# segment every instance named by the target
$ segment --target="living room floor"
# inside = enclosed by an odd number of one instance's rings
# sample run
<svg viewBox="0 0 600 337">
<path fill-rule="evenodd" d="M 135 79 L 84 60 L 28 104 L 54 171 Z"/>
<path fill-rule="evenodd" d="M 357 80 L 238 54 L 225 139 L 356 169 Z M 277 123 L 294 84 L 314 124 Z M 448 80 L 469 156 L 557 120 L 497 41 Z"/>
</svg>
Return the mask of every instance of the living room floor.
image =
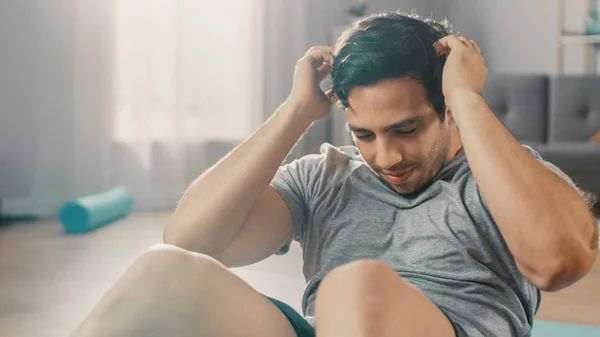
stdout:
<svg viewBox="0 0 600 337">
<path fill-rule="evenodd" d="M 92 308 L 102 295 L 119 277 L 124 270 L 148 247 L 161 241 L 161 233 L 168 216 L 155 214 L 135 214 L 123 221 L 110 225 L 95 232 L 80 236 L 65 236 L 59 223 L 52 221 L 17 224 L 0 228 L 0 336 L 38 337 L 66 337 Z M 286 302 L 299 311 L 302 293 L 305 285 L 301 270 L 301 249 L 296 243 L 285 256 L 274 256 L 252 266 L 233 269 L 236 273 L 260 292 Z M 574 285 L 562 291 L 544 294 L 542 305 L 536 319 L 549 320 L 600 326 L 600 258 L 591 273 Z"/>
</svg>

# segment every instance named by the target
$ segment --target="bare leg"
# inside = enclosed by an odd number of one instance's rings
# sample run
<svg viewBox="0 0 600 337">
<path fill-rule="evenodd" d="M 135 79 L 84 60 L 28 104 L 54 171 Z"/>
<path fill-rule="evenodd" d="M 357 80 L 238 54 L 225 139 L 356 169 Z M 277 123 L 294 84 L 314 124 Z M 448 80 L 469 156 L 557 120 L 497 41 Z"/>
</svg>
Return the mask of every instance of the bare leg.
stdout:
<svg viewBox="0 0 600 337">
<path fill-rule="evenodd" d="M 169 245 L 157 245 L 140 257 L 124 274 L 102 299 L 85 321 L 76 330 L 71 336 L 109 336 L 113 337 L 126 336 L 209 336 L 214 337 L 259 336 L 296 337 L 295 333 L 284 315 L 267 299 L 213 258 L 200 254 L 194 253 Z"/>
<path fill-rule="evenodd" d="M 331 337 L 335 336 L 356 337 L 375 336 L 379 337 L 418 336 L 430 336 L 451 337 L 455 336 L 453 328 L 446 316 L 415 287 L 402 280 L 393 269 L 381 262 L 373 260 L 362 260 L 345 265 L 335 269 L 324 279 L 317 294 L 316 307 L 316 320 L 317 336 L 322 337 Z"/>
</svg>

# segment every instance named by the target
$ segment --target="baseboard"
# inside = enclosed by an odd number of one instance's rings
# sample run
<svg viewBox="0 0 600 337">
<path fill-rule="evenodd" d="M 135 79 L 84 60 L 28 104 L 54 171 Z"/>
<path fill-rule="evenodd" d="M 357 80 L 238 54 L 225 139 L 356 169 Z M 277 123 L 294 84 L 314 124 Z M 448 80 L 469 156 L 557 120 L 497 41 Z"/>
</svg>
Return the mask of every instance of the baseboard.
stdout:
<svg viewBox="0 0 600 337">
<path fill-rule="evenodd" d="M 58 202 L 54 200 L 37 200 L 34 198 L 2 198 L 0 213 L 12 215 L 18 215 L 29 214 L 36 215 L 43 218 L 51 217 L 55 217 L 57 214 L 60 206 Z"/>
</svg>

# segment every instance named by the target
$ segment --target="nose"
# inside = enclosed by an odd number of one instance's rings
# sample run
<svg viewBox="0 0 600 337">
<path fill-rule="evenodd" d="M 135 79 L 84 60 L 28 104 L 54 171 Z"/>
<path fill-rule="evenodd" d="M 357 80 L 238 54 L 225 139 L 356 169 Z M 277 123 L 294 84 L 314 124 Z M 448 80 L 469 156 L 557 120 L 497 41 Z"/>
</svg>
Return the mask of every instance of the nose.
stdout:
<svg viewBox="0 0 600 337">
<path fill-rule="evenodd" d="M 396 164 L 402 162 L 403 156 L 400 150 L 394 146 L 388 141 L 384 139 L 380 139 L 377 143 L 376 163 L 378 167 L 385 170 L 389 170 Z"/>
</svg>

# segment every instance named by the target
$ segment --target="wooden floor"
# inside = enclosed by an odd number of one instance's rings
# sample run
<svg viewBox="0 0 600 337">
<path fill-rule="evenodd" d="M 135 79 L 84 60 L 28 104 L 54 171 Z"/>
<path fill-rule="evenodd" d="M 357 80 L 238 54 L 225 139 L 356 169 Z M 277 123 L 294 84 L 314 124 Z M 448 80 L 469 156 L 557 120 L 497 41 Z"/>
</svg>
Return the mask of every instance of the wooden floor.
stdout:
<svg viewBox="0 0 600 337">
<path fill-rule="evenodd" d="M 161 242 L 161 234 L 166 219 L 165 215 L 132 215 L 128 219 L 83 236 L 67 236 L 63 234 L 60 225 L 55 222 L 39 222 L 0 228 L 0 336 L 30 337 L 65 337 L 83 319 L 106 291 L 120 276 L 125 269 L 145 250 L 153 244 Z M 299 312 L 303 289 L 305 285 L 301 270 L 302 251 L 296 243 L 285 256 L 273 256 L 257 264 L 232 270 L 260 292 L 286 302 Z M 598 259 L 592 272 L 579 282 L 567 289 L 556 293 L 545 293 L 537 319 L 559 321 L 600 326 L 600 259 Z"/>
</svg>

